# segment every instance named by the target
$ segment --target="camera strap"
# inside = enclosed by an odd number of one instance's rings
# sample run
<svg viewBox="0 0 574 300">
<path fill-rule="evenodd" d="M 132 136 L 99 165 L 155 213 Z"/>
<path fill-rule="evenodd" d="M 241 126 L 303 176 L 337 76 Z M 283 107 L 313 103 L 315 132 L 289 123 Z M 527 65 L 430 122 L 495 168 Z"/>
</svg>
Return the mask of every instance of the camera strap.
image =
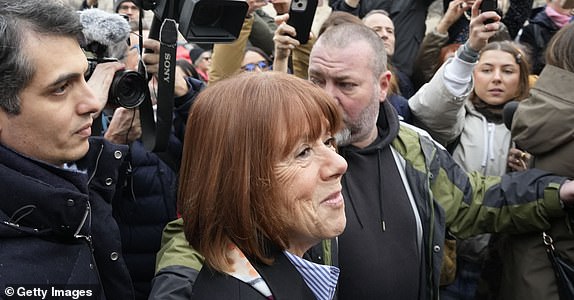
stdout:
<svg viewBox="0 0 574 300">
<path fill-rule="evenodd" d="M 174 99 L 175 69 L 177 38 L 177 33 L 176 22 L 172 19 L 165 19 L 161 25 L 160 34 L 160 58 L 157 76 L 158 87 L 157 100 L 157 121 L 154 122 L 154 114 L 150 97 L 145 101 L 140 108 L 140 112 L 142 120 L 142 140 L 146 149 L 156 152 L 162 152 L 166 150 L 172 126 Z"/>
</svg>

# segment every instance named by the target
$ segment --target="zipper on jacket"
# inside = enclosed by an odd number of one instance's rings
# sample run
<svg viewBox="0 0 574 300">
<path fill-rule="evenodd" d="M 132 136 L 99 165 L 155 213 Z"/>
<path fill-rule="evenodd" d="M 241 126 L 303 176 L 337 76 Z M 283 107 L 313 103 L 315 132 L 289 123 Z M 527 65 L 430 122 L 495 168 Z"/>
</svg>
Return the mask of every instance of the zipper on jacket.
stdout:
<svg viewBox="0 0 574 300">
<path fill-rule="evenodd" d="M 74 238 L 81 239 L 85 239 L 93 253 L 94 249 L 91 236 L 89 233 L 91 232 L 91 205 L 89 201 L 87 201 L 86 209 L 84 213 L 84 215 L 81 222 L 76 230 L 74 234 Z M 86 235 L 80 234 L 80 232 L 86 223 L 87 221 L 87 230 L 88 234 Z"/>
</svg>

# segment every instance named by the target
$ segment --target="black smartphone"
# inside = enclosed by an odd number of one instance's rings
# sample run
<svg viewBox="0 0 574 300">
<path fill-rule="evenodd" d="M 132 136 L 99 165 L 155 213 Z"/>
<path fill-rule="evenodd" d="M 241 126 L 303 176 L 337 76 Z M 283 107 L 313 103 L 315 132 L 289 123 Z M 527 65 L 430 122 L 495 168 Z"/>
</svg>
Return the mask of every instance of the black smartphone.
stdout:
<svg viewBox="0 0 574 300">
<path fill-rule="evenodd" d="M 498 10 L 498 0 L 483 0 L 481 4 L 479 9 L 481 13 L 484 12 L 489 11 L 493 11 L 497 12 Z M 484 23 L 486 24 L 494 22 L 495 21 L 491 19 L 487 19 Z"/>
<path fill-rule="evenodd" d="M 296 30 L 296 39 L 302 44 L 306 44 L 308 41 L 312 26 L 315 14 L 318 4 L 318 0 L 292 0 L 289 12 L 289 18 L 287 22 L 290 26 L 293 26 Z"/>
<path fill-rule="evenodd" d="M 498 0 L 483 0 L 479 8 L 481 12 L 490 11 L 497 11 L 498 7 Z"/>
</svg>

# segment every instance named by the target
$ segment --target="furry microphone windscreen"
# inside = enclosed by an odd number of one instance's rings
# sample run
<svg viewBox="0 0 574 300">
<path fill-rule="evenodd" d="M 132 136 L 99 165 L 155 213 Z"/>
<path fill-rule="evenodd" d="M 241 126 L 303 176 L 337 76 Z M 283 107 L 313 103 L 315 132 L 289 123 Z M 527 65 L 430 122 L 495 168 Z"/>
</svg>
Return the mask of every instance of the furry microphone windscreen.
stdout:
<svg viewBox="0 0 574 300">
<path fill-rule="evenodd" d="M 106 46 L 111 46 L 118 43 L 127 41 L 131 30 L 128 21 L 123 17 L 117 14 L 108 13 L 99 9 L 87 9 L 80 12 L 80 20 L 83 27 L 83 33 L 87 43 L 96 42 Z"/>
</svg>

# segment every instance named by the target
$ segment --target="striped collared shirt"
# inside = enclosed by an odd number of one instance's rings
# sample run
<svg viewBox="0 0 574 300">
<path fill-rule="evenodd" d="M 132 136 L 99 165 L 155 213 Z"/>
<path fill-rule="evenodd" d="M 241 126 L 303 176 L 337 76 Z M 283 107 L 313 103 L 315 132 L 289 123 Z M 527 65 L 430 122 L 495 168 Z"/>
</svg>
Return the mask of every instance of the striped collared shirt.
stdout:
<svg viewBox="0 0 574 300">
<path fill-rule="evenodd" d="M 308 287 L 310 288 L 318 300 L 331 300 L 334 296 L 340 271 L 338 267 L 317 264 L 301 258 L 286 251 L 283 251 L 287 257 L 296 268 L 303 278 Z"/>
</svg>

